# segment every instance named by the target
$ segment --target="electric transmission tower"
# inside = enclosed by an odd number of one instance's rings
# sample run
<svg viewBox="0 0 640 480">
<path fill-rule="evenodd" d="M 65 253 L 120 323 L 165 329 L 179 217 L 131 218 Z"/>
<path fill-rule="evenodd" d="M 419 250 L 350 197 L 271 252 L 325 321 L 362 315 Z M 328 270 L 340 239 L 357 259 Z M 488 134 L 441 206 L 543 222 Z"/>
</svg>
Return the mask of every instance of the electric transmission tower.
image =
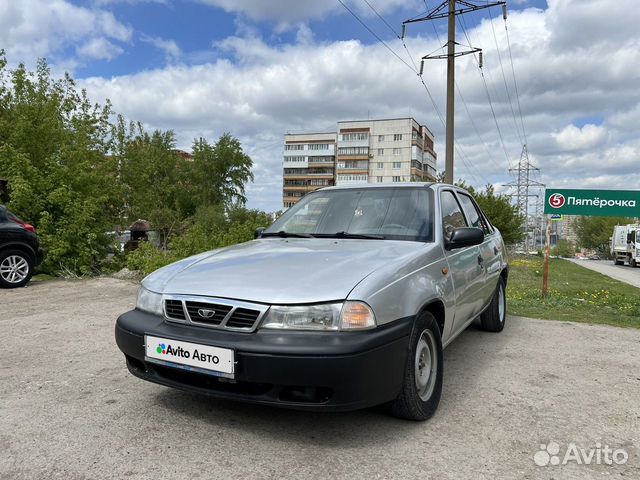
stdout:
<svg viewBox="0 0 640 480">
<path fill-rule="evenodd" d="M 440 55 L 427 55 L 421 58 L 420 75 L 422 75 L 424 66 L 424 60 L 431 59 L 447 59 L 447 91 L 446 114 L 446 137 L 445 160 L 445 183 L 453 184 L 454 178 L 454 97 L 455 75 L 455 58 L 460 56 L 478 52 L 481 65 L 482 61 L 482 49 L 469 47 L 467 51 L 456 51 L 456 45 L 461 45 L 456 40 L 455 30 L 456 22 L 456 16 L 496 6 L 503 6 L 503 16 L 506 20 L 506 1 L 498 1 L 478 5 L 466 0 L 444 0 L 442 3 L 423 16 L 414 17 L 402 23 L 402 37 L 403 39 L 408 24 L 444 18 L 448 18 L 448 30 L 447 53 Z"/>
<path fill-rule="evenodd" d="M 516 193 L 511 196 L 516 198 L 516 204 L 519 214 L 523 216 L 524 220 L 523 228 L 525 233 L 525 249 L 528 250 L 529 209 L 529 201 L 530 197 L 539 197 L 539 193 L 530 193 L 531 187 L 545 187 L 542 183 L 532 180 L 531 176 L 532 172 L 539 172 L 539 168 L 534 166 L 530 161 L 526 144 L 522 147 L 522 151 L 517 168 L 510 168 L 509 172 L 515 175 L 516 181 L 505 185 L 516 189 Z"/>
</svg>

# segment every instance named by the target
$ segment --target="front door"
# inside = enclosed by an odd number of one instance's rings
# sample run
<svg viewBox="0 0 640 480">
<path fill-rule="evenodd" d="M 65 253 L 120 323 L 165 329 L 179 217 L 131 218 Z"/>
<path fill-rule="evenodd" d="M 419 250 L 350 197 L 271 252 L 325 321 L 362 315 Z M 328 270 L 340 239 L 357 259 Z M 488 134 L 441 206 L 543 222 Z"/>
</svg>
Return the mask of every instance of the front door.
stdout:
<svg viewBox="0 0 640 480">
<path fill-rule="evenodd" d="M 453 282 L 455 302 L 456 305 L 452 331 L 453 336 L 469 322 L 478 315 L 483 305 L 483 297 L 481 292 L 483 281 L 483 266 L 480 260 L 480 246 L 473 246 L 444 251 L 448 261 L 450 274 Z M 444 240 L 448 241 L 455 229 L 469 226 L 463 213 L 461 207 L 452 190 L 443 190 L 440 194 L 443 234 Z"/>
</svg>

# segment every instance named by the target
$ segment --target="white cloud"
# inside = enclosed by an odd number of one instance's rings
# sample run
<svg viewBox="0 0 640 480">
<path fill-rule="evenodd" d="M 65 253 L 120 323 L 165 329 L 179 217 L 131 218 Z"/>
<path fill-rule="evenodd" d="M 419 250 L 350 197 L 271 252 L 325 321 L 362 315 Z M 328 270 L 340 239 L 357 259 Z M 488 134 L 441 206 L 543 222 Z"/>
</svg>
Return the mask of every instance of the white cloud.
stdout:
<svg viewBox="0 0 640 480">
<path fill-rule="evenodd" d="M 560 132 L 551 134 L 554 139 L 561 150 L 581 150 L 596 147 L 604 142 L 607 136 L 607 129 L 600 125 L 587 124 L 580 128 L 576 127 L 575 125 L 571 124 L 562 129 Z"/>
<path fill-rule="evenodd" d="M 164 52 L 167 63 L 178 61 L 182 56 L 182 51 L 174 40 L 166 39 L 159 37 L 152 37 L 144 34 L 139 38 L 143 41 L 150 44 Z"/>
<path fill-rule="evenodd" d="M 81 47 L 77 48 L 77 52 L 81 57 L 91 59 L 98 59 L 111 60 L 120 55 L 124 50 L 103 37 L 96 37 L 98 38 L 93 38 L 83 44 Z"/>
<path fill-rule="evenodd" d="M 0 1 L 0 44 L 8 53 L 12 62 L 24 62 L 29 65 L 33 65 L 37 58 L 55 56 L 69 46 L 76 47 L 81 44 L 77 51 L 84 51 L 89 54 L 116 55 L 119 47 L 107 47 L 106 42 L 112 41 L 127 42 L 131 36 L 131 29 L 117 20 L 112 13 L 102 9 L 77 6 L 66 0 L 20 0 L 20 1 Z M 99 56 L 93 58 L 108 58 Z"/>
<path fill-rule="evenodd" d="M 175 129 L 182 147 L 188 148 L 193 137 L 215 138 L 226 130 L 239 137 L 255 162 L 256 183 L 249 188 L 250 206 L 273 210 L 281 208 L 282 162 L 282 135 L 288 131 L 326 131 L 335 127 L 338 120 L 364 118 L 413 116 L 434 130 L 441 169 L 444 162 L 444 129 L 417 77 L 379 44 L 365 45 L 357 41 L 314 43 L 310 27 L 300 27 L 300 16 L 295 7 L 285 19 L 299 28 L 296 45 L 270 46 L 249 29 L 243 37 L 228 37 L 215 47 L 229 57 L 194 66 L 177 65 L 110 79 L 92 78 L 80 82 L 95 99 L 110 97 L 116 110 L 153 128 Z M 595 35 L 578 48 L 562 36 L 562 29 L 582 30 L 594 22 L 585 12 L 567 26 L 564 4 L 581 9 L 586 2 L 553 2 L 547 11 L 532 9 L 510 13 L 509 28 L 513 56 L 530 155 L 541 168 L 541 175 L 535 179 L 553 186 L 628 188 L 629 182 L 640 182 L 640 171 L 637 167 L 640 150 L 636 127 L 640 117 L 638 45 L 640 41 L 640 29 L 621 21 L 625 41 L 617 44 L 607 34 Z M 479 187 L 489 182 L 499 186 L 511 180 L 506 170 L 517 162 L 523 143 L 515 128 L 520 122 L 515 103 L 509 106 L 490 21 L 485 21 L 468 32 L 472 43 L 485 49 L 485 75 L 510 162 L 505 157 L 479 72 L 470 56 L 459 58 L 456 77 L 467 107 L 456 97 L 456 175 Z M 440 110 L 444 112 L 446 63 L 432 60 L 425 66 L 425 79 Z M 409 29 L 407 43 L 415 59 L 441 46 L 426 27 Z M 512 99 L 514 94 L 502 16 L 497 10 L 494 25 Z M 253 15 L 280 21 L 285 17 L 269 16 L 261 2 L 255 2 L 257 10 Z M 596 117 L 598 125 L 573 126 L 574 121 Z M 388 44 L 408 61 L 399 40 Z M 284 9 L 284 1 L 268 2 L 271 10 Z M 315 4 L 304 3 L 307 17 L 316 10 Z M 249 2 L 239 0 L 232 5 L 248 8 Z"/>
<path fill-rule="evenodd" d="M 226 11 L 245 15 L 252 20 L 263 21 L 271 21 L 279 24 L 280 30 L 298 22 L 315 19 L 321 19 L 332 13 L 339 11 L 343 8 L 337 0 L 272 0 L 266 1 L 244 0 L 198 0 L 202 3 L 222 8 Z M 424 2 L 417 0 L 369 0 L 370 4 L 381 14 L 400 8 L 416 10 L 420 9 L 424 10 Z M 374 15 L 371 9 L 361 0 L 343 0 L 348 6 L 358 12 L 368 16 Z"/>
</svg>

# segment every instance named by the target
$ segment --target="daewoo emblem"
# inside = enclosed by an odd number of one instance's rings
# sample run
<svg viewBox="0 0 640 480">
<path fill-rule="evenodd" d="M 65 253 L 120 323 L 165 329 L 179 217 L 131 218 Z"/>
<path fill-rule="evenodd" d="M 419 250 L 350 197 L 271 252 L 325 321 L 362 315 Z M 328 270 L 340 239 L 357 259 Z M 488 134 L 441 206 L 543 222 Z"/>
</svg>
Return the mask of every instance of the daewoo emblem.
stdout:
<svg viewBox="0 0 640 480">
<path fill-rule="evenodd" d="M 203 318 L 210 319 L 216 314 L 215 310 L 205 309 L 198 309 L 198 315 Z"/>
</svg>

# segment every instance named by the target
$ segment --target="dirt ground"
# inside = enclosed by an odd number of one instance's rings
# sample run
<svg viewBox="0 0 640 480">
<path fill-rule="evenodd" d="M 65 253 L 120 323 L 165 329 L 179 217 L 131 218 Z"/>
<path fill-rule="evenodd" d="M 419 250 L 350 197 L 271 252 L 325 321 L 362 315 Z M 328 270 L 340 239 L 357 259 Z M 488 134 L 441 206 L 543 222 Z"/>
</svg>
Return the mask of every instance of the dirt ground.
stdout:
<svg viewBox="0 0 640 480">
<path fill-rule="evenodd" d="M 640 330 L 510 317 L 502 334 L 485 333 L 472 326 L 445 350 L 445 376 L 442 400 L 437 414 L 428 422 L 416 423 L 397 420 L 377 409 L 341 414 L 302 413 L 215 400 L 147 383 L 131 376 L 113 339 L 115 317 L 133 306 L 137 286 L 130 282 L 104 278 L 85 281 L 33 283 L 26 288 L 0 292 L 0 324 L 3 333 L 0 367 L 0 479 L 204 478 L 359 478 L 366 479 L 389 478 L 480 479 L 640 478 Z M 626 452 L 628 458 L 624 464 L 597 464 L 595 454 L 588 466 L 571 459 L 563 466 L 564 455 L 573 443 L 577 449 L 597 449 L 603 459 L 605 447 Z M 560 461 L 560 465 L 537 466 L 533 456 L 540 463 Z"/>
</svg>

